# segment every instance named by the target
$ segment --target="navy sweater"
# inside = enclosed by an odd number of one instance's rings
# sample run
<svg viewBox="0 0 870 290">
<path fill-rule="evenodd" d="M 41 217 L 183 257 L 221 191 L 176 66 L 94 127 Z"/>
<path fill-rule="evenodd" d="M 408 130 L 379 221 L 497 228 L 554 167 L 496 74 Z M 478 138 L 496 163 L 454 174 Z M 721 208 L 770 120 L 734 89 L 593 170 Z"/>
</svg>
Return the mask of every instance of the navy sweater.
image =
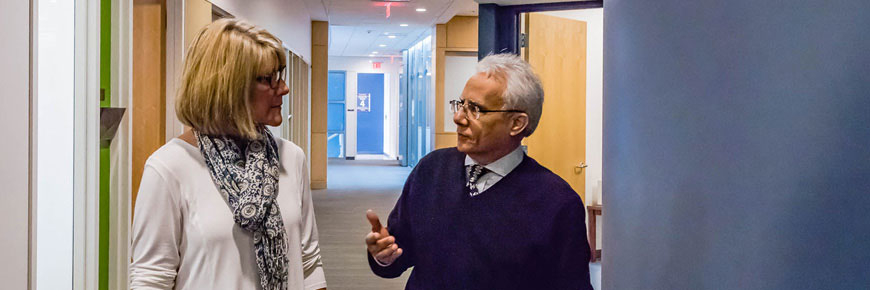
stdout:
<svg viewBox="0 0 870 290">
<path fill-rule="evenodd" d="M 579 196 L 566 182 L 528 156 L 508 175 L 479 195 L 471 197 L 465 188 L 464 155 L 454 147 L 435 151 L 424 157 L 408 177 L 401 195 L 388 220 L 388 230 L 403 250 L 403 255 L 388 267 L 380 267 L 369 254 L 369 266 L 376 275 L 387 278 L 399 277 L 408 267 L 414 267 L 405 289 L 591 289 L 588 264 L 590 252 L 585 229 L 585 209 Z"/>
</svg>

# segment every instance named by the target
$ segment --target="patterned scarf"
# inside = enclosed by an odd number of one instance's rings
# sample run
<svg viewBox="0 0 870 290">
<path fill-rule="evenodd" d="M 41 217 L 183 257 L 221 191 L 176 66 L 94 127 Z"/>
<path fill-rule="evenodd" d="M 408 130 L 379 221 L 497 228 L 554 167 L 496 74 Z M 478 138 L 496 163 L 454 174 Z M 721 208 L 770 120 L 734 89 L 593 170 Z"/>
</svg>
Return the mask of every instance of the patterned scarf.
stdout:
<svg viewBox="0 0 870 290">
<path fill-rule="evenodd" d="M 261 127 L 260 139 L 247 141 L 246 151 L 242 153 L 236 141 L 226 136 L 212 136 L 195 133 L 199 144 L 199 148 L 214 181 L 233 214 L 234 221 L 242 228 L 254 234 L 254 248 L 261 284 L 264 290 L 285 290 L 287 286 L 287 264 L 285 230 L 275 195 L 278 191 L 278 164 L 279 160 L 276 143 L 268 129 Z"/>
</svg>

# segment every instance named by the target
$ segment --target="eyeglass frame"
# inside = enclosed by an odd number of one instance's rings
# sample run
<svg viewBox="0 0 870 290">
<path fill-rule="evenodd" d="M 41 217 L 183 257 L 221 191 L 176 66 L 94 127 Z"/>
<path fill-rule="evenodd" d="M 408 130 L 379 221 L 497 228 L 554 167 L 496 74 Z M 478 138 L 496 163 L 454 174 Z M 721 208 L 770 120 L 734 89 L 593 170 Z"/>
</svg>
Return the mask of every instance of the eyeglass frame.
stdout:
<svg viewBox="0 0 870 290">
<path fill-rule="evenodd" d="M 455 114 L 459 112 L 457 104 L 462 107 L 462 111 L 466 117 L 472 116 L 468 113 L 474 113 L 474 119 L 477 120 L 479 119 L 481 113 L 502 112 L 525 113 L 525 111 L 515 109 L 511 109 L 493 110 L 485 109 L 481 106 L 473 102 L 465 100 L 453 100 L 449 101 L 450 106 L 451 110 Z M 468 106 L 472 106 L 477 109 L 473 111 Z"/>
<path fill-rule="evenodd" d="M 256 77 L 255 80 L 263 84 L 269 85 L 271 89 L 276 89 L 280 87 L 280 82 L 286 81 L 287 74 L 287 70 L 286 66 L 281 66 L 279 69 L 267 75 L 261 75 Z"/>
</svg>

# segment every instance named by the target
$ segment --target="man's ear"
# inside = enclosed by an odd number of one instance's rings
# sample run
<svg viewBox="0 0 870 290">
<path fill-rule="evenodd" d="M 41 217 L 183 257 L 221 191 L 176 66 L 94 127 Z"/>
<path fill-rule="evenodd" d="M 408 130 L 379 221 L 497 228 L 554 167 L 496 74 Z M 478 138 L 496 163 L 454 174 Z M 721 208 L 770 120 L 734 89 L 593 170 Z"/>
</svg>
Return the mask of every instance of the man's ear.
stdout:
<svg viewBox="0 0 870 290">
<path fill-rule="evenodd" d="M 513 136 L 522 135 L 529 123 L 529 116 L 525 113 L 514 113 L 514 116 L 511 117 L 511 126 L 510 135 Z"/>
</svg>

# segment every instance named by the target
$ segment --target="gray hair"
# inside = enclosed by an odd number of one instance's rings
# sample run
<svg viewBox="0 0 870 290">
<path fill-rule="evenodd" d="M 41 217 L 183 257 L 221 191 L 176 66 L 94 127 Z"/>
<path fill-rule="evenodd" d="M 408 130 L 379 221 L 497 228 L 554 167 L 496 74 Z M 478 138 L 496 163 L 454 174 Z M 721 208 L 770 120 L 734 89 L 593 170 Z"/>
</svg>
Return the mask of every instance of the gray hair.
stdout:
<svg viewBox="0 0 870 290">
<path fill-rule="evenodd" d="M 502 54 L 491 54 L 482 59 L 477 65 L 476 69 L 477 73 L 481 73 L 501 79 L 505 84 L 505 88 L 501 96 L 504 101 L 504 105 L 502 109 L 514 109 L 524 111 L 529 117 L 529 124 L 523 132 L 524 136 L 530 136 L 535 130 L 539 122 L 542 112 L 542 107 L 544 99 L 544 94 L 541 82 L 539 78 L 534 72 L 529 64 L 518 56 L 510 53 L 504 53 Z"/>
</svg>

